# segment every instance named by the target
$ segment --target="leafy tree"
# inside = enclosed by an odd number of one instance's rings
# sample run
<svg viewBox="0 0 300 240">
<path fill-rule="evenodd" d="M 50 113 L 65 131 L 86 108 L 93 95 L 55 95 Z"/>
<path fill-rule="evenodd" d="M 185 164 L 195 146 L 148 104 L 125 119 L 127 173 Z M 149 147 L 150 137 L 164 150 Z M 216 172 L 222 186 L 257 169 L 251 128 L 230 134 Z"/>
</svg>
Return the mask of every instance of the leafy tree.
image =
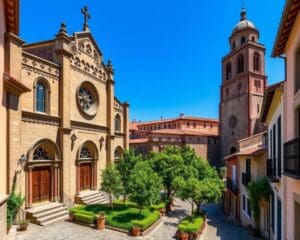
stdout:
<svg viewBox="0 0 300 240">
<path fill-rule="evenodd" d="M 117 198 L 123 193 L 123 189 L 121 179 L 120 173 L 118 171 L 113 165 L 107 165 L 105 169 L 102 172 L 102 177 L 101 190 L 109 194 L 109 199 L 110 207 L 113 208 L 113 196 L 116 196 Z"/>
<path fill-rule="evenodd" d="M 249 194 L 250 206 L 251 210 L 253 211 L 253 215 L 256 229 L 260 228 L 259 227 L 259 221 L 260 211 L 259 202 L 262 198 L 263 199 L 268 202 L 271 192 L 271 187 L 270 187 L 268 179 L 265 177 L 256 181 L 251 181 L 247 186 L 247 190 Z"/>
<path fill-rule="evenodd" d="M 198 214 L 200 213 L 201 205 L 206 204 L 212 202 L 218 202 L 222 194 L 223 187 L 223 183 L 220 179 L 216 178 L 206 178 L 202 180 L 198 180 L 197 178 L 190 178 L 186 181 L 181 177 L 177 177 L 173 183 L 174 188 L 176 191 L 176 195 L 183 200 L 187 200 L 191 202 L 192 206 L 192 213 L 193 211 L 193 202 L 197 206 L 196 213 Z"/>
<path fill-rule="evenodd" d="M 136 155 L 133 149 L 131 147 L 129 150 L 125 150 L 123 153 L 121 160 L 116 164 L 116 168 L 119 172 L 121 176 L 122 185 L 124 190 L 123 195 L 124 204 L 125 204 L 129 190 L 129 184 L 128 186 L 129 179 L 131 175 L 136 164 L 137 163 L 141 161 L 141 155 Z"/>
<path fill-rule="evenodd" d="M 12 191 L 8 199 L 7 204 L 7 225 L 9 226 L 13 225 L 12 224 L 15 220 L 18 212 L 23 203 L 24 203 L 25 199 L 26 198 L 22 197 L 20 193 L 18 194 L 15 193 L 16 184 L 15 180 L 12 187 Z"/>
<path fill-rule="evenodd" d="M 162 152 L 154 153 L 151 154 L 151 157 L 148 157 L 149 160 L 153 169 L 162 179 L 163 184 L 166 190 L 168 199 L 172 201 L 173 188 L 172 183 L 176 176 L 178 176 L 182 174 L 184 166 L 184 161 L 182 157 L 178 148 L 171 146 L 167 146 Z"/>
<path fill-rule="evenodd" d="M 144 162 L 137 163 L 133 170 L 133 172 L 130 176 L 129 181 L 129 199 L 134 202 L 138 205 L 140 209 L 141 214 L 143 207 L 158 203 L 160 199 L 161 179 L 158 174 L 153 171 L 148 162 Z"/>
</svg>

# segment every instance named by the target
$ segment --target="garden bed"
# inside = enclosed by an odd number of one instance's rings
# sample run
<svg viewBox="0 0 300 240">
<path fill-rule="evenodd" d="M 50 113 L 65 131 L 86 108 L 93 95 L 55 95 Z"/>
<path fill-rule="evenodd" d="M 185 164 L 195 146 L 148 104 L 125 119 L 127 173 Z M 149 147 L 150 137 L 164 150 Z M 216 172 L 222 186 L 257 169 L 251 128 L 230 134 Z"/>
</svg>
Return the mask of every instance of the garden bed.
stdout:
<svg viewBox="0 0 300 240">
<path fill-rule="evenodd" d="M 142 232 L 148 229 L 155 223 L 160 219 L 160 215 L 159 210 L 162 205 L 155 205 L 144 209 L 140 212 L 135 203 L 128 202 L 124 204 L 120 201 L 115 201 L 113 209 L 106 205 L 102 205 L 98 204 L 94 205 L 78 205 L 70 209 L 70 213 L 74 215 L 74 220 L 94 225 L 96 222 L 97 216 L 99 212 L 104 212 L 106 224 L 109 228 L 123 232 L 129 232 L 135 226 L 139 226 Z"/>
<path fill-rule="evenodd" d="M 206 220 L 205 215 L 201 214 L 199 215 L 194 215 L 186 217 L 183 219 L 181 221 L 178 226 L 177 237 L 179 239 L 199 239 L 204 229 Z"/>
</svg>

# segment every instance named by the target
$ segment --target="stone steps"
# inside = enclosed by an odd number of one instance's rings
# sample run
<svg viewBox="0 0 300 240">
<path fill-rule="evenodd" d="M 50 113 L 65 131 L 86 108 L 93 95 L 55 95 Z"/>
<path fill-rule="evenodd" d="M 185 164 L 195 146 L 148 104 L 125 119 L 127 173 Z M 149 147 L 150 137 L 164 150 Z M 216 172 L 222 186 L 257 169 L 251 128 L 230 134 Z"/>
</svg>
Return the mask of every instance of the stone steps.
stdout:
<svg viewBox="0 0 300 240">
<path fill-rule="evenodd" d="M 84 192 L 79 194 L 79 195 L 75 197 L 75 202 L 79 204 L 91 205 L 94 204 L 103 204 L 108 203 L 106 196 L 101 192 L 99 191 L 87 191 L 89 192 Z"/>
<path fill-rule="evenodd" d="M 56 202 L 54 203 L 49 203 L 26 210 L 26 214 L 27 218 L 28 219 L 33 223 L 40 225 L 45 226 L 49 225 L 58 221 L 67 219 L 69 215 L 69 212 L 67 208 L 61 203 Z"/>
</svg>

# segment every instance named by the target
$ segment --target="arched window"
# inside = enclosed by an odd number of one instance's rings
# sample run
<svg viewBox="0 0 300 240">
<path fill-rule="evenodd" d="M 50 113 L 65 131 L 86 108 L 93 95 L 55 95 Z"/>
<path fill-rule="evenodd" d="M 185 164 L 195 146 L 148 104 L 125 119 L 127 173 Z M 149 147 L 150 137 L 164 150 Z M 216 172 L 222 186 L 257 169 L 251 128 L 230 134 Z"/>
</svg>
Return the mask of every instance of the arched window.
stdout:
<svg viewBox="0 0 300 240">
<path fill-rule="evenodd" d="M 84 145 L 81 149 L 79 158 L 82 159 L 88 159 L 92 158 L 92 155 L 90 151 L 87 146 Z"/>
<path fill-rule="evenodd" d="M 256 40 L 255 36 L 252 36 L 251 39 L 254 43 Z"/>
<path fill-rule="evenodd" d="M 92 142 L 90 141 L 88 141 L 81 145 L 77 154 L 77 159 L 80 160 L 97 160 L 98 158 L 97 149 L 96 145 Z"/>
<path fill-rule="evenodd" d="M 39 147 L 37 148 L 36 148 L 33 154 L 33 160 L 49 160 L 50 158 L 48 153 L 44 148 L 40 147 Z"/>
<path fill-rule="evenodd" d="M 253 63 L 254 71 L 259 71 L 260 69 L 260 56 L 258 52 L 255 52 L 253 56 Z"/>
<path fill-rule="evenodd" d="M 116 132 L 120 132 L 121 130 L 121 118 L 119 114 L 117 114 L 115 118 L 115 130 Z"/>
<path fill-rule="evenodd" d="M 40 80 L 36 83 L 35 91 L 36 89 L 35 95 L 36 93 L 35 99 L 36 103 L 35 104 L 35 110 L 39 112 L 46 112 L 47 98 L 48 93 L 47 92 L 47 88 L 45 84 Z"/>
<path fill-rule="evenodd" d="M 115 162 L 117 162 L 122 158 L 123 150 L 119 145 L 115 150 L 114 153 L 114 158 Z"/>
<path fill-rule="evenodd" d="M 237 152 L 236 148 L 235 147 L 231 147 L 230 152 L 230 154 L 233 154 Z"/>
<path fill-rule="evenodd" d="M 232 76 L 232 67 L 231 62 L 228 62 L 226 65 L 226 80 L 231 80 Z"/>
<path fill-rule="evenodd" d="M 244 57 L 241 55 L 239 55 L 237 61 L 237 71 L 238 69 L 237 73 L 242 73 L 244 70 Z"/>
<path fill-rule="evenodd" d="M 246 42 L 246 38 L 243 36 L 241 39 L 241 45 L 242 45 Z"/>
</svg>

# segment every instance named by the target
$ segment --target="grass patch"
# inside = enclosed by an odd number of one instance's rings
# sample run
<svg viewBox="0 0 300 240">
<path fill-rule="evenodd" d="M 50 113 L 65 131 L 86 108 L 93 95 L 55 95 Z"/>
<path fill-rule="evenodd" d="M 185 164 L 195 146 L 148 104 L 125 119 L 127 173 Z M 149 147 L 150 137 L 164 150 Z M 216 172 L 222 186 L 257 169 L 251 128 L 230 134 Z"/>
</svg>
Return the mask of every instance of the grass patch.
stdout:
<svg viewBox="0 0 300 240">
<path fill-rule="evenodd" d="M 105 212 L 106 220 L 106 224 L 110 226 L 126 230 L 130 230 L 133 226 L 138 225 L 144 230 L 148 228 L 155 222 L 159 219 L 160 215 L 158 211 L 152 210 L 148 208 L 143 209 L 140 215 L 140 210 L 136 206 L 129 202 L 124 205 L 122 201 L 122 203 L 118 203 L 114 204 L 114 208 L 112 209 L 107 205 L 98 205 L 100 204 L 92 205 L 78 205 L 70 209 L 70 212 L 74 214 L 75 219 L 79 220 L 78 216 L 85 222 L 90 223 L 93 218 L 93 222 L 95 222 L 98 213 L 101 211 Z"/>
<path fill-rule="evenodd" d="M 204 217 L 201 215 L 192 215 L 194 216 L 189 216 L 183 219 L 178 226 L 178 229 L 183 232 L 188 233 L 195 233 L 201 228 L 204 223 Z"/>
</svg>

